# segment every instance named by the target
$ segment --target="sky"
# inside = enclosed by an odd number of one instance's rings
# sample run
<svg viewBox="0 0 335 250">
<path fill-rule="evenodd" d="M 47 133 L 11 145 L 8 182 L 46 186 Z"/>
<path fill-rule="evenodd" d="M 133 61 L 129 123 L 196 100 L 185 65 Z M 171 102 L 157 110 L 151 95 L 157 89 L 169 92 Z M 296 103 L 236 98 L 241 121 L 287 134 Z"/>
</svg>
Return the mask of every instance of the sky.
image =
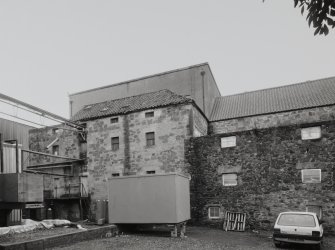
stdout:
<svg viewBox="0 0 335 250">
<path fill-rule="evenodd" d="M 227 95 L 335 76 L 335 30 L 331 31 L 328 36 L 314 36 L 314 30 L 310 28 L 298 9 L 293 8 L 293 0 L 242 0 L 238 1 L 224 0 L 171 0 L 167 1 L 157 0 L 28 0 L 0 0 L 0 93 L 7 95 L 65 117 L 69 118 L 69 101 L 68 94 L 201 63 L 208 61 L 222 95 Z M 16 108 L 1 103 L 0 110 L 15 116 L 23 113 Z M 39 123 L 45 124 L 43 118 L 38 118 Z M 10 118 L 0 114 L 1 117 Z"/>
</svg>

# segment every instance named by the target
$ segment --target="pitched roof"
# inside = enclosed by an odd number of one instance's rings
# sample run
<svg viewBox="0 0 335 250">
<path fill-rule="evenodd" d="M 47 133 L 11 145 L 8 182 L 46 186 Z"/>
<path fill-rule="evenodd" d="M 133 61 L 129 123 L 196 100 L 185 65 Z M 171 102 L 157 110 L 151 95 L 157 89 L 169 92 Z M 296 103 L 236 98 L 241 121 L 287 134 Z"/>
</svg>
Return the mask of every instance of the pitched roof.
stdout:
<svg viewBox="0 0 335 250">
<path fill-rule="evenodd" d="M 331 77 L 329 78 L 316 80 L 295 84 L 243 93 L 229 96 L 217 97 L 214 104 L 210 118 L 210 121 L 214 121 L 230 119 L 241 117 L 251 116 L 269 113 L 273 113 L 308 108 L 335 104 L 335 77 Z"/>
<path fill-rule="evenodd" d="M 71 120 L 76 121 L 85 121 L 116 115 L 124 114 L 132 112 L 137 111 L 172 105 L 188 103 L 192 103 L 194 101 L 181 95 L 177 95 L 169 90 L 159 90 L 161 91 L 152 92 L 134 96 L 119 99 L 93 104 L 87 105 L 85 106 L 73 116 Z"/>
</svg>

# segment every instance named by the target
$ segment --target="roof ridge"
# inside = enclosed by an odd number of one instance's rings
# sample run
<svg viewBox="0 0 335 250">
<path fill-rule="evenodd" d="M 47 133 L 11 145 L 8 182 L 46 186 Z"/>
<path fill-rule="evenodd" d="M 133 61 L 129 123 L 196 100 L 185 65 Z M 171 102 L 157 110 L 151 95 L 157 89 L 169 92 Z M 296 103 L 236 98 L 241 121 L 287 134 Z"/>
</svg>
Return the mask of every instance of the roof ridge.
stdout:
<svg viewBox="0 0 335 250">
<path fill-rule="evenodd" d="M 177 96 L 179 96 L 183 98 L 193 100 L 182 95 L 179 95 L 172 91 L 167 89 L 160 89 L 162 90 L 153 91 L 144 93 L 121 98 L 108 100 L 101 102 L 94 103 L 92 104 L 88 104 L 84 106 L 83 107 L 83 108 L 88 106 L 92 106 L 105 103 L 109 103 L 114 101 L 118 101 L 128 99 L 145 95 L 147 95 L 160 92 L 169 92 Z M 78 113 L 80 111 L 79 109 Z"/>
<path fill-rule="evenodd" d="M 69 95 L 69 96 L 73 96 L 79 94 L 88 92 L 101 89 L 108 88 L 114 86 L 121 85 L 127 83 L 133 82 L 149 78 L 162 75 L 169 74 L 174 72 L 181 71 L 193 68 L 202 66 L 206 65 L 210 66 L 209 65 L 208 61 L 203 63 L 195 64 L 193 65 L 175 69 L 161 72 L 159 73 L 152 74 L 141 77 L 135 78 L 128 80 L 115 83 L 106 85 L 101 87 L 98 87 L 87 90 L 77 92 L 70 94 Z"/>
<path fill-rule="evenodd" d="M 238 93 L 230 95 L 216 97 L 215 99 L 219 99 L 223 97 L 230 97 L 239 95 L 243 95 L 256 92 L 266 91 L 274 89 L 278 89 L 288 87 L 295 85 L 301 85 L 313 82 L 322 80 L 326 80 L 334 78 L 335 80 L 335 76 L 331 76 L 331 77 L 322 78 L 320 79 L 308 80 L 303 82 L 293 83 L 281 86 L 279 86 L 268 88 L 255 90 L 243 92 L 242 93 Z"/>
</svg>

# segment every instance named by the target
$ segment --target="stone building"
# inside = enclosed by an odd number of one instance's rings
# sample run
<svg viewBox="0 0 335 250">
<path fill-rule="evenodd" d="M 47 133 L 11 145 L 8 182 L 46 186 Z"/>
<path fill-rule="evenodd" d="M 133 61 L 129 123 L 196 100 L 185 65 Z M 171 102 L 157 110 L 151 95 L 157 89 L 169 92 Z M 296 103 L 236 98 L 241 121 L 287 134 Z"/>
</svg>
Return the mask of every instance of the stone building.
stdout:
<svg viewBox="0 0 335 250">
<path fill-rule="evenodd" d="M 139 174 L 154 174 L 174 172 L 185 173 L 185 140 L 197 136 L 207 135 L 207 119 L 192 99 L 174 93 L 168 90 L 158 91 L 84 106 L 71 120 L 86 124 L 87 132 L 87 162 L 89 190 L 92 200 L 107 199 L 107 180 L 115 176 Z"/>
<path fill-rule="evenodd" d="M 335 153 L 334 149 L 335 131 L 335 78 L 328 78 L 319 80 L 217 98 L 212 111 L 209 124 L 209 135 L 202 137 L 190 139 L 190 145 L 187 155 L 189 171 L 192 177 L 191 198 L 192 218 L 199 223 L 222 226 L 222 220 L 226 211 L 247 213 L 247 228 L 271 228 L 279 212 L 291 210 L 306 211 L 307 207 L 315 211 L 322 207 L 322 215 L 326 222 L 325 226 L 328 231 L 335 231 L 335 204 L 334 167 Z"/>
<path fill-rule="evenodd" d="M 247 228 L 270 228 L 279 212 L 290 210 L 322 209 L 322 216 L 327 221 L 325 225 L 328 231 L 335 231 L 334 154 L 335 126 L 335 78 L 329 78 L 228 96 L 221 96 L 208 64 L 202 64 L 77 93 L 70 95 L 70 109 L 73 115 L 72 120 L 86 126 L 87 133 L 85 142 L 78 140 L 78 135 L 68 133 L 69 137 L 51 137 L 44 141 L 59 146 L 59 155 L 78 156 L 81 148 L 85 148 L 87 158 L 78 174 L 87 176 L 87 189 L 92 201 L 107 198 L 106 184 L 108 179 L 122 175 L 166 173 L 167 172 L 183 172 L 191 175 L 191 204 L 192 220 L 196 223 L 221 227 L 226 211 L 247 213 L 246 222 Z M 32 147 L 39 145 L 36 140 Z M 34 131 L 30 139 L 35 139 Z"/>
</svg>

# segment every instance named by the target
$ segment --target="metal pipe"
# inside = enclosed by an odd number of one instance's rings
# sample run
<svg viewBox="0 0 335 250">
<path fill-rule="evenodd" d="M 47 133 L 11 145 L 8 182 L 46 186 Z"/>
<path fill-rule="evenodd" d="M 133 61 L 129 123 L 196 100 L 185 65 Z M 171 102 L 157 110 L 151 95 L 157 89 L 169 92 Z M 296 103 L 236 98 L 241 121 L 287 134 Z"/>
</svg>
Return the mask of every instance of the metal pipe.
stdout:
<svg viewBox="0 0 335 250">
<path fill-rule="evenodd" d="M 79 161 L 75 160 L 77 161 L 67 161 L 51 163 L 39 164 L 27 166 L 26 168 L 31 168 L 48 167 L 55 167 L 60 165 L 67 166 L 72 166 L 70 165 L 74 162 L 82 162 L 85 160 L 83 159 Z M 78 167 L 80 166 L 79 164 Z"/>
<path fill-rule="evenodd" d="M 67 177 L 74 177 L 71 175 L 60 174 L 50 173 L 41 171 L 27 170 L 22 171 L 24 172 L 37 174 L 48 175 L 58 176 Z"/>
<path fill-rule="evenodd" d="M 30 150 L 22 149 L 23 152 L 26 152 L 34 154 L 42 155 L 51 157 L 63 159 L 76 160 L 82 160 L 82 159 L 67 157 L 63 156 L 59 156 L 51 154 L 39 152 L 38 151 L 34 151 Z"/>
</svg>

